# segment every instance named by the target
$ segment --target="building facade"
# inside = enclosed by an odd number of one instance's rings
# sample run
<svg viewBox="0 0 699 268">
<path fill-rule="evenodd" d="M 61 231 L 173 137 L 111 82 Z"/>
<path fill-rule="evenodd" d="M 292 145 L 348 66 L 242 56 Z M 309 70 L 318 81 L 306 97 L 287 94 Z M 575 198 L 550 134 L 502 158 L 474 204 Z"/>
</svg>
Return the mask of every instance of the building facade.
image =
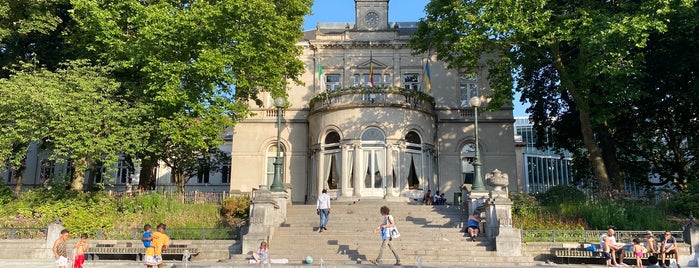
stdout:
<svg viewBox="0 0 699 268">
<path fill-rule="evenodd" d="M 550 148 L 543 149 L 535 147 L 536 139 L 535 132 L 532 124 L 528 117 L 516 117 L 515 121 L 516 137 L 522 142 L 521 155 L 518 155 L 518 162 L 520 162 L 521 179 L 521 183 L 524 187 L 518 190 L 528 193 L 541 193 L 545 192 L 551 187 L 559 185 L 570 185 L 573 181 L 573 173 L 572 156 L 570 152 L 564 151 L 559 153 Z"/>
<path fill-rule="evenodd" d="M 423 190 L 442 191 L 449 200 L 464 184 L 469 185 L 473 182 L 473 160 L 475 153 L 474 112 L 467 99 L 478 95 L 487 106 L 489 88 L 486 69 L 469 70 L 448 68 L 446 63 L 438 61 L 434 55 L 413 55 L 407 41 L 416 29 L 416 23 L 388 22 L 388 0 L 355 0 L 355 22 L 319 23 L 316 28 L 305 32 L 304 38 L 296 44 L 304 49 L 300 58 L 307 68 L 300 78 L 304 85 L 291 85 L 288 91 L 288 103 L 282 114 L 280 149 L 283 159 L 282 180 L 291 193 L 292 201 L 297 203 L 310 202 L 325 188 L 331 196 L 342 199 L 377 198 L 421 198 Z M 251 106 L 254 115 L 236 125 L 232 139 L 230 191 L 247 192 L 262 185 L 270 185 L 274 176 L 274 163 L 277 150 L 277 111 L 271 96 L 263 96 L 263 107 Z M 512 107 L 479 113 L 478 123 L 480 153 L 484 172 L 499 169 L 511 175 L 511 184 L 517 187 Z"/>
</svg>

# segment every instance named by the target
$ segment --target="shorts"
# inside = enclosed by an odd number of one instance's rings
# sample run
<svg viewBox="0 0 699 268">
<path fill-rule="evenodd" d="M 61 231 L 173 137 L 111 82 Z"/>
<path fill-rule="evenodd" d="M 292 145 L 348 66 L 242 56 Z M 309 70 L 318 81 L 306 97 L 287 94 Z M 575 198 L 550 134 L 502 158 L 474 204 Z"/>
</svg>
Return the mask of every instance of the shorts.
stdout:
<svg viewBox="0 0 699 268">
<path fill-rule="evenodd" d="M 68 265 L 68 258 L 64 257 L 65 256 L 60 256 L 59 259 L 55 260 L 56 265 L 59 267 L 67 267 Z"/>
<path fill-rule="evenodd" d="M 635 256 L 638 257 L 642 258 L 644 253 L 642 252 L 635 252 Z"/>
<path fill-rule="evenodd" d="M 160 256 L 154 255 L 156 256 L 144 255 L 143 259 L 144 265 L 151 266 L 162 264 L 162 259 Z"/>
<path fill-rule="evenodd" d="M 603 257 L 604 255 L 605 260 L 611 260 L 611 256 L 612 257 L 610 253 L 608 252 L 603 252 Z"/>
</svg>

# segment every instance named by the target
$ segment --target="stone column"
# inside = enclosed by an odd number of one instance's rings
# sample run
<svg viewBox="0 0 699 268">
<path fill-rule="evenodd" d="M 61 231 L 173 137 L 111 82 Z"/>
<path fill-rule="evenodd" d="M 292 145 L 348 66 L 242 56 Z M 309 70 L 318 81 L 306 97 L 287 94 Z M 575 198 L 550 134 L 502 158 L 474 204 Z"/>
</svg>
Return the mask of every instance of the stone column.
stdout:
<svg viewBox="0 0 699 268">
<path fill-rule="evenodd" d="M 259 248 L 259 244 L 263 241 L 267 241 L 272 237 L 275 221 L 274 209 L 279 206 L 275 201 L 272 194 L 266 185 L 260 185 L 259 190 L 256 191 L 255 196 L 251 202 L 250 210 L 249 223 L 241 232 L 243 233 L 242 246 L 242 254 L 250 254 Z"/>
<path fill-rule="evenodd" d="M 354 187 L 354 196 L 358 198 L 361 197 L 361 189 L 363 181 L 361 180 L 362 176 L 360 175 L 361 155 L 362 153 L 361 148 L 358 144 L 354 144 L 354 156 L 355 162 L 353 165 L 354 177 L 355 175 L 353 189 Z"/>
<path fill-rule="evenodd" d="M 488 184 L 494 187 L 490 194 L 490 199 L 493 205 L 495 216 L 495 222 L 493 223 L 496 227 L 494 237 L 495 247 L 498 255 L 503 256 L 521 256 L 521 230 L 512 227 L 512 201 L 509 200 L 505 187 L 509 184 L 509 179 L 507 174 L 496 169 L 485 176 Z"/>
<path fill-rule="evenodd" d="M 692 212 L 690 212 L 690 220 L 684 227 L 683 233 L 683 237 L 685 242 L 690 244 L 690 254 L 686 260 L 681 254 L 680 256 L 681 260 L 677 260 L 680 266 L 695 267 L 699 267 L 699 254 L 696 253 L 699 252 L 699 226 L 695 223 L 694 218 Z"/>
<path fill-rule="evenodd" d="M 53 245 L 55 242 L 60 236 L 60 232 L 64 229 L 63 225 L 59 222 L 55 223 L 50 223 L 47 228 L 46 241 L 45 247 L 46 249 L 46 257 L 50 257 L 53 261 L 54 260 L 54 256 L 52 252 Z"/>
<path fill-rule="evenodd" d="M 393 152 L 393 145 L 387 145 L 385 150 L 386 150 L 385 156 L 386 156 L 385 160 L 386 164 L 386 174 L 385 178 L 386 180 L 385 184 L 386 194 L 387 198 L 395 197 L 395 191 L 396 187 L 393 183 L 394 178 L 393 177 L 393 169 L 394 165 Z"/>
<path fill-rule="evenodd" d="M 349 190 L 350 185 L 349 184 L 349 177 L 352 173 L 348 171 L 348 166 L 349 160 L 348 162 L 349 153 L 348 149 L 350 148 L 351 144 L 342 144 L 341 147 L 342 170 L 340 172 L 341 188 L 339 197 L 344 198 L 351 196 L 351 192 Z"/>
</svg>

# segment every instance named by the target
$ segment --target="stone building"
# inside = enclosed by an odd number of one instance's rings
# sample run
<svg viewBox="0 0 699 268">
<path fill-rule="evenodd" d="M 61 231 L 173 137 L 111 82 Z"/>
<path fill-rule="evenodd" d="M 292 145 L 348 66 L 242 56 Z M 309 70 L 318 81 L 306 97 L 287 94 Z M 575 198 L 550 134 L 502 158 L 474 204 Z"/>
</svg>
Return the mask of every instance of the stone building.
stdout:
<svg viewBox="0 0 699 268">
<path fill-rule="evenodd" d="M 376 198 L 397 199 L 420 198 L 426 189 L 443 192 L 450 201 L 463 184 L 470 185 L 473 179 L 474 136 L 474 110 L 468 103 L 469 97 L 480 96 L 486 106 L 489 87 L 485 69 L 469 70 L 449 68 L 433 55 L 413 55 L 407 41 L 418 25 L 414 22 L 388 22 L 388 0 L 355 0 L 355 22 L 319 23 L 315 29 L 307 31 L 297 44 L 304 49 L 300 58 L 307 68 L 300 78 L 304 85 L 290 85 L 287 104 L 281 115 L 281 130 L 282 180 L 291 193 L 292 202 L 312 202 L 322 189 L 328 189 L 330 196 L 342 199 Z M 253 116 L 235 125 L 232 142 L 230 191 L 247 192 L 262 185 L 270 185 L 274 176 L 274 162 L 277 149 L 277 111 L 272 97 L 266 96 L 262 107 L 252 106 Z M 516 168 L 512 106 L 478 114 L 479 144 L 484 173 L 496 168 L 510 174 L 516 174 Z M 510 176 L 510 187 L 518 189 L 516 176 Z"/>
</svg>

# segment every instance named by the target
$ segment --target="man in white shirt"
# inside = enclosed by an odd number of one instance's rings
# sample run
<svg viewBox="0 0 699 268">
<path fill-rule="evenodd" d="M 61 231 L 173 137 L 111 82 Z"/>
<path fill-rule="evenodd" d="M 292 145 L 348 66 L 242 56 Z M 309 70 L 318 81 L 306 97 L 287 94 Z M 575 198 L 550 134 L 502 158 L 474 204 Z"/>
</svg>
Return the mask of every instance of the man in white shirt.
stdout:
<svg viewBox="0 0 699 268">
<path fill-rule="evenodd" d="M 322 194 L 318 197 L 317 204 L 317 213 L 320 217 L 320 223 L 319 232 L 323 232 L 323 230 L 327 230 L 327 228 L 326 227 L 329 219 L 330 207 L 330 198 L 328 194 L 326 189 L 322 189 Z"/>
<path fill-rule="evenodd" d="M 605 258 L 611 257 L 611 263 L 617 266 L 629 266 L 623 262 L 624 254 L 623 246 L 616 243 L 616 240 L 614 236 L 615 232 L 613 228 L 609 228 L 607 233 L 604 233 L 600 238 L 600 245 L 607 255 Z M 607 251 L 604 249 L 608 249 L 610 251 Z"/>
</svg>

